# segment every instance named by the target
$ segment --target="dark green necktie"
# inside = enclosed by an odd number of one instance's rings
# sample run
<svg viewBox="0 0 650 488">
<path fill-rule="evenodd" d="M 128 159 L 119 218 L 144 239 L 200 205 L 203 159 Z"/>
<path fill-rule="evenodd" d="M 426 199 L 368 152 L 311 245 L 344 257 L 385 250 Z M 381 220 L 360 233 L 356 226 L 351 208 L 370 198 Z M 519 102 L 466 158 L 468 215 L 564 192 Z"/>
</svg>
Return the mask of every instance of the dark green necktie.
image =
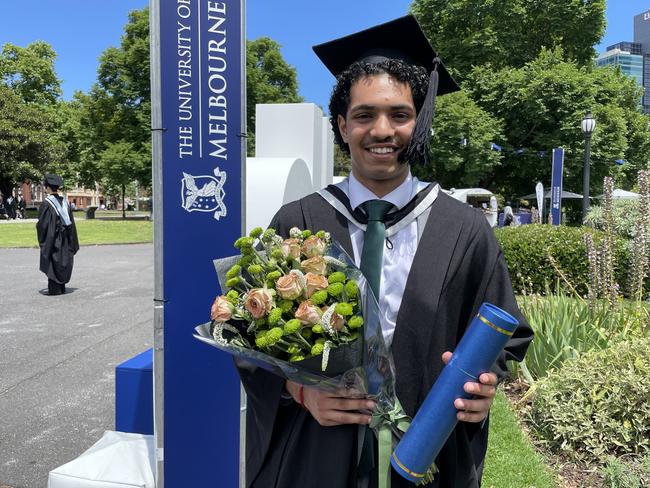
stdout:
<svg viewBox="0 0 650 488">
<path fill-rule="evenodd" d="M 378 301 L 380 288 L 383 259 L 383 252 L 385 236 L 385 226 L 384 221 L 385 217 L 393 205 L 387 201 L 379 200 L 371 200 L 363 203 L 368 219 L 367 226 L 364 237 L 364 242 L 361 257 L 360 269 L 366 278 Z M 374 445 L 372 439 L 372 434 L 366 425 L 359 428 L 365 430 L 361 455 L 358 470 L 360 477 L 368 476 L 370 471 L 374 469 L 375 463 Z"/>
<path fill-rule="evenodd" d="M 386 215 L 393 206 L 390 202 L 379 200 L 371 200 L 363 203 L 368 219 L 367 226 L 364 237 L 364 241 L 361 258 L 360 268 L 367 280 L 378 301 L 379 296 L 383 258 L 383 252 L 385 236 L 385 227 L 384 220 Z"/>
</svg>

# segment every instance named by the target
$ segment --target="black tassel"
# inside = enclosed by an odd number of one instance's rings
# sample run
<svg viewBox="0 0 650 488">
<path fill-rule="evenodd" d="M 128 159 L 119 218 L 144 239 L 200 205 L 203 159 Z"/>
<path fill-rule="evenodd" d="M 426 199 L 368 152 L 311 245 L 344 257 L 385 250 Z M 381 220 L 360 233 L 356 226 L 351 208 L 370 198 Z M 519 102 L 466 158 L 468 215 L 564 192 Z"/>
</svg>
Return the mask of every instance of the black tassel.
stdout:
<svg viewBox="0 0 650 488">
<path fill-rule="evenodd" d="M 431 73 L 427 93 L 425 99 L 416 120 L 415 127 L 409 144 L 405 151 L 401 153 L 399 158 L 400 162 L 407 162 L 413 165 L 419 165 L 424 166 L 428 165 L 430 161 L 429 150 L 432 123 L 435 112 L 436 102 L 439 80 L 438 66 L 441 62 L 440 58 L 436 57 L 433 61 L 433 69 Z"/>
</svg>

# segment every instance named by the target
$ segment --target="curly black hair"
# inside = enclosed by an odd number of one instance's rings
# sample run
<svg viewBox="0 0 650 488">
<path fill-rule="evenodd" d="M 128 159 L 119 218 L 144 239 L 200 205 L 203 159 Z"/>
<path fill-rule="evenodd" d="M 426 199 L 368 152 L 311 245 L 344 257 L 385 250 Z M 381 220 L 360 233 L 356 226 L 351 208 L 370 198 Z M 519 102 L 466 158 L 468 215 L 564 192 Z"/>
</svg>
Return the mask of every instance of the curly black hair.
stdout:
<svg viewBox="0 0 650 488">
<path fill-rule="evenodd" d="M 333 89 L 329 102 L 330 122 L 335 137 L 335 141 L 346 154 L 351 154 L 348 144 L 344 142 L 338 127 L 338 116 L 342 115 L 345 119 L 350 101 L 350 91 L 353 84 L 359 79 L 366 76 L 386 73 L 398 81 L 408 83 L 411 89 L 416 110 L 418 113 L 426 97 L 429 80 L 429 74 L 425 68 L 409 64 L 401 60 L 392 58 L 376 63 L 370 63 L 356 62 L 352 64 L 344 71 L 337 76 L 337 82 Z"/>
</svg>

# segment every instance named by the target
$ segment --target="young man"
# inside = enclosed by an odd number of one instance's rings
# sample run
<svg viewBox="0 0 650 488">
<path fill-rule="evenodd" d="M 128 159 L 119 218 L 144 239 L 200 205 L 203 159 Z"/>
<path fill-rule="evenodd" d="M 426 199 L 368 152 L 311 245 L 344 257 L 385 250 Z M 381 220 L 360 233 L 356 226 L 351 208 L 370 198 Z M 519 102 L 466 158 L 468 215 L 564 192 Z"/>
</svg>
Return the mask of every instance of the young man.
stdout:
<svg viewBox="0 0 650 488">
<path fill-rule="evenodd" d="M 65 284 L 69 282 L 73 268 L 74 256 L 79 248 L 77 233 L 73 215 L 67 200 L 58 194 L 58 190 L 63 184 L 62 178 L 54 174 L 45 174 L 43 185 L 48 195 L 39 208 L 38 214 L 37 233 L 40 249 L 40 270 L 48 276 L 48 295 L 60 295 L 65 293 Z"/>
<path fill-rule="evenodd" d="M 490 372 L 464 386 L 475 398 L 455 401 L 460 421 L 436 461 L 440 471 L 431 487 L 479 487 L 487 443 L 487 416 L 495 394 L 497 381 L 506 374 L 506 359 L 522 360 L 533 333 L 517 308 L 503 255 L 483 214 L 445 195 L 436 184 L 423 183 L 411 176 L 409 163 L 426 161 L 435 96 L 459 89 L 431 48 L 415 19 L 409 16 L 314 48 L 317 54 L 338 79 L 329 106 L 336 141 L 352 158 L 352 170 L 349 179 L 282 207 L 270 225 L 285 237 L 291 227 L 328 231 L 364 269 L 371 227 L 369 221 L 383 220 L 378 275 L 368 281 L 377 280 L 382 332 L 395 360 L 397 394 L 407 414 L 414 416 L 482 302 L 488 301 L 514 314 L 522 323 Z M 364 456 L 368 442 L 361 427 L 367 425 L 375 402 L 343 391 L 333 394 L 297 385 L 261 370 L 239 370 L 248 395 L 247 446 L 247 487 L 374 487 L 377 482 L 376 471 Z M 411 483 L 392 472 L 392 488 L 413 487 Z M 371 216 L 376 206 L 383 207 L 384 217 Z"/>
</svg>

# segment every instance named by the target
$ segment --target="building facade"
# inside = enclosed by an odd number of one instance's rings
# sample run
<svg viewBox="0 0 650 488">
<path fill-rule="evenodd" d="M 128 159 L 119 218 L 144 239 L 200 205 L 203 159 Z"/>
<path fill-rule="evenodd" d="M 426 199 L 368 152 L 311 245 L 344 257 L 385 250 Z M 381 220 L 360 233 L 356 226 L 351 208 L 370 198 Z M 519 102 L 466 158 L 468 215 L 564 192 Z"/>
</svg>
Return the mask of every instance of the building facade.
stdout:
<svg viewBox="0 0 650 488">
<path fill-rule="evenodd" d="M 618 43 L 608 47 L 605 53 L 603 53 L 597 58 L 596 63 L 599 66 L 620 66 L 621 71 L 625 74 L 634 78 L 640 86 L 644 88 L 644 93 L 640 103 L 642 108 L 645 113 L 650 113 L 650 10 L 634 16 L 634 36 L 632 42 L 626 41 Z"/>
</svg>

